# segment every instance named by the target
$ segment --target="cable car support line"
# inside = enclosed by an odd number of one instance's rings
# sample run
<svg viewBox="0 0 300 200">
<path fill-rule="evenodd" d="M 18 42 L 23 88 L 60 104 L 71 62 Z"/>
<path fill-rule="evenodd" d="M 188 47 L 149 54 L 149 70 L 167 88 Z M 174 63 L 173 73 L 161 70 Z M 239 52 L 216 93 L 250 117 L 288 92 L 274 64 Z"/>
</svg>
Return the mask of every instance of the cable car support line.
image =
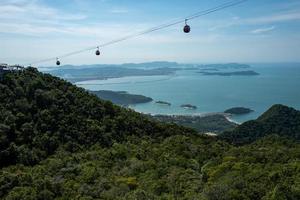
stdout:
<svg viewBox="0 0 300 200">
<path fill-rule="evenodd" d="M 249 0 L 234 0 L 220 5 L 213 8 L 198 12 L 180 19 L 175 20 L 171 22 L 154 27 L 151 28 L 140 32 L 113 40 L 103 44 L 71 52 L 60 56 L 56 56 L 51 58 L 35 61 L 28 64 L 27 65 L 37 64 L 51 61 L 56 60 L 56 64 L 60 64 L 61 57 L 62 58 L 64 58 L 79 54 L 87 51 L 96 50 L 95 54 L 98 56 L 100 55 L 100 50 L 98 49 L 127 40 L 141 36 L 147 34 L 160 30 L 165 29 L 172 26 L 184 23 L 185 25 L 183 31 L 188 34 L 191 30 L 191 29 L 187 22 L 195 19 L 215 12 L 244 3 L 245 2 Z"/>
</svg>

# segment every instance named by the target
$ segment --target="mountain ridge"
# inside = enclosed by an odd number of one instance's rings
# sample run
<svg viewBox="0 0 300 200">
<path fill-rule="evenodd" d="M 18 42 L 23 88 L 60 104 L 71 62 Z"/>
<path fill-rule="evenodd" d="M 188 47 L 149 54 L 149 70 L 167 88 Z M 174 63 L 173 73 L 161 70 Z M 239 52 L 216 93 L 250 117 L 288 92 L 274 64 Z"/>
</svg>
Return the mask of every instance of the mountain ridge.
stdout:
<svg viewBox="0 0 300 200">
<path fill-rule="evenodd" d="M 293 108 L 279 104 L 274 105 L 263 114 L 256 120 L 252 120 L 244 123 L 232 131 L 227 131 L 219 136 L 229 142 L 237 144 L 245 144 L 253 142 L 256 140 L 271 134 L 277 134 L 283 137 L 290 137 L 298 141 L 300 140 L 300 111 L 298 111 Z"/>
</svg>

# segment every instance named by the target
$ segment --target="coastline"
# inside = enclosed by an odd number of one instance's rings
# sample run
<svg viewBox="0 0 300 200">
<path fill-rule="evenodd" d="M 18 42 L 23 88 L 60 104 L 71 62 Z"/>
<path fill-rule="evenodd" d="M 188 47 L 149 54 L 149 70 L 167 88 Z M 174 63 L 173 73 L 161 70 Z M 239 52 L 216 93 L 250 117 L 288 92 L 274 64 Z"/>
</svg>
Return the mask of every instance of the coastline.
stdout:
<svg viewBox="0 0 300 200">
<path fill-rule="evenodd" d="M 179 116 L 196 117 L 206 117 L 211 116 L 220 115 L 224 116 L 229 122 L 231 122 L 239 125 L 242 124 L 230 118 L 231 115 L 226 113 L 220 112 L 201 113 L 181 114 L 183 113 L 166 114 L 155 114 L 142 112 L 135 110 L 135 112 L 136 112 L 147 115 L 154 116 L 158 116 L 162 115 L 163 116 L 168 116 L 172 117 L 172 116 L 174 117 Z M 134 110 L 134 109 L 130 104 L 129 108 Z"/>
<path fill-rule="evenodd" d="M 230 122 L 234 123 L 238 125 L 239 125 L 243 124 L 232 119 L 228 116 L 224 115 L 225 118 Z"/>
<path fill-rule="evenodd" d="M 204 113 L 206 114 L 188 115 L 174 115 L 148 114 L 143 114 L 153 119 L 163 122 L 169 123 L 173 123 L 190 128 L 191 128 L 202 134 L 210 133 L 214 135 L 217 135 L 227 130 L 230 130 L 238 126 L 238 124 L 230 121 L 226 115 L 227 114 L 221 113 Z"/>
<path fill-rule="evenodd" d="M 236 76 L 228 77 L 213 76 L 205 77 L 192 71 L 186 70 L 179 70 L 174 74 L 169 77 L 175 77 L 170 80 L 165 76 L 161 77 L 152 76 L 146 77 L 125 77 L 118 80 L 110 79 L 103 81 L 99 81 L 84 83 L 80 82 L 80 87 L 90 90 L 101 90 L 124 91 L 135 94 L 141 94 L 151 97 L 155 100 L 165 100 L 172 103 L 172 107 L 154 105 L 154 103 L 138 104 L 130 107 L 137 111 L 148 113 L 162 114 L 187 115 L 194 113 L 202 112 L 202 110 L 211 111 L 222 111 L 233 106 L 240 105 L 249 105 L 256 112 L 246 115 L 229 116 L 228 120 L 239 123 L 255 119 L 267 109 L 272 104 L 274 100 L 291 93 L 297 94 L 298 92 L 294 85 L 298 83 L 299 64 L 279 63 L 281 64 L 251 63 L 251 70 L 256 71 L 261 75 L 258 77 L 240 77 Z M 293 107 L 300 109 L 300 104 L 298 100 L 294 98 L 286 98 L 286 104 Z M 198 110 L 190 110 L 178 108 L 183 103 L 192 103 L 200 108 Z M 221 72 L 234 71 L 239 71 L 242 69 L 229 69 L 222 65 L 217 65 Z M 260 84 L 265 85 L 274 97 L 270 98 L 270 95 L 265 93 L 264 88 L 260 87 Z M 289 81 L 285 82 L 281 80 L 275 81 L 280 76 L 289 77 Z M 234 82 L 239 82 L 243 90 L 236 90 L 237 86 Z M 185 91 L 188 99 L 181 95 L 181 91 Z M 255 95 L 252 94 L 251 88 L 255 88 Z M 233 92 L 221 88 L 231 88 Z M 200 65 L 200 67 L 206 68 L 206 65 Z M 260 100 L 255 96 L 261 96 Z M 208 67 L 213 68 L 214 64 Z M 211 90 L 216 92 L 210 93 Z M 166 81 L 160 82 L 164 79 Z"/>
<path fill-rule="evenodd" d="M 149 115 L 152 117 L 160 116 L 177 117 L 193 117 L 197 118 L 198 117 L 203 118 L 212 116 L 216 116 L 220 115 L 224 116 L 224 117 L 228 122 L 233 123 L 237 125 L 241 125 L 243 123 L 241 122 L 236 121 L 230 117 L 233 115 L 226 113 L 222 112 L 218 112 L 200 113 L 171 113 L 173 114 L 168 113 L 164 114 L 166 113 L 161 114 L 159 113 L 152 113 L 139 111 L 135 109 L 134 110 L 134 105 L 130 105 L 127 107 L 137 112 L 145 115 Z"/>
</svg>

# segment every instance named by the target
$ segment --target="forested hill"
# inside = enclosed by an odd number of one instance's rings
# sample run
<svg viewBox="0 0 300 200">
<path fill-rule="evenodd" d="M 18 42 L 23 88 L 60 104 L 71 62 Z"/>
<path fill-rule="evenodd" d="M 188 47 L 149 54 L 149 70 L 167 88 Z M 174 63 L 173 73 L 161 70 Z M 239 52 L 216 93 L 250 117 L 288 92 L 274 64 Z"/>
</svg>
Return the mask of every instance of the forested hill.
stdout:
<svg viewBox="0 0 300 200">
<path fill-rule="evenodd" d="M 295 140 L 300 141 L 300 112 L 292 108 L 282 105 L 274 105 L 266 112 L 260 117 L 256 120 L 246 122 L 235 129 L 234 130 L 223 133 L 220 137 L 224 139 L 229 142 L 237 144 L 245 144 L 253 142 L 261 138 L 271 134 L 276 134 L 285 137 L 289 137 Z"/>
<path fill-rule="evenodd" d="M 0 199 L 11 200 L 62 200 L 71 199 L 90 200 L 94 199 L 109 200 L 167 200 L 171 199 L 184 200 L 245 200 L 260 199 L 269 200 L 300 199 L 300 144 L 295 140 L 272 135 L 260 139 L 248 145 L 234 146 L 218 138 L 200 135 L 192 130 L 174 125 L 167 125 L 153 121 L 133 111 L 116 106 L 109 102 L 101 100 L 88 92 L 58 78 L 40 73 L 33 68 L 29 68 L 21 72 L 6 74 L 0 85 Z M 292 116 L 299 121 L 297 111 L 276 106 L 254 123 L 275 125 L 278 121 L 278 109 L 287 118 Z M 285 121 L 277 127 L 283 126 L 278 133 L 292 133 L 299 129 L 289 129 L 298 121 Z M 246 133 L 266 133 L 267 128 L 257 129 L 252 125 L 250 129 L 245 128 Z"/>
<path fill-rule="evenodd" d="M 1 134 L 0 143 L 0 166 L 4 166 L 19 163 L 30 165 L 37 163 L 55 152 L 59 148 L 74 152 L 97 143 L 103 146 L 110 146 L 115 142 L 122 142 L 132 135 L 139 136 L 148 136 L 154 138 L 165 137 L 178 134 L 192 133 L 194 132 L 177 126 L 165 125 L 151 121 L 147 118 L 137 113 L 114 105 L 108 101 L 103 101 L 88 92 L 60 79 L 47 74 L 39 73 L 35 68 L 28 68 L 22 72 L 7 74 L 4 79 L 0 84 L 0 130 Z"/>
</svg>

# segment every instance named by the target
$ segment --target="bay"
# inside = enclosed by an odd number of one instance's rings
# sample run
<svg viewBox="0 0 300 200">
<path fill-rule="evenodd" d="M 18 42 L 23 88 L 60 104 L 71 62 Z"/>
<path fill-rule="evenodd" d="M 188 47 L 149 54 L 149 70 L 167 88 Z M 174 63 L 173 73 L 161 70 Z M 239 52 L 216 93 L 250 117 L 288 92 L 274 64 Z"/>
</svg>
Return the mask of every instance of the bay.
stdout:
<svg viewBox="0 0 300 200">
<path fill-rule="evenodd" d="M 240 123 L 256 118 L 274 104 L 284 104 L 300 110 L 300 64 L 284 63 L 279 64 L 249 64 L 253 67 L 249 69 L 258 72 L 260 76 L 206 76 L 196 72 L 201 70 L 178 70 L 175 75 L 163 76 L 149 76 L 127 77 L 103 80 L 98 80 L 81 82 L 75 83 L 79 86 L 91 90 L 102 90 L 125 91 L 134 94 L 139 94 L 153 98 L 153 102 L 143 104 L 131 105 L 130 107 L 139 112 L 154 114 L 160 114 L 199 115 L 207 113 L 223 112 L 226 109 L 239 106 L 251 108 L 254 112 L 246 115 L 232 116 L 231 119 Z M 192 104 L 199 108 L 195 110 L 188 110 L 179 106 L 183 104 Z M 159 100 L 169 102 L 172 104 L 171 106 L 161 105 L 154 103 Z"/>
</svg>

